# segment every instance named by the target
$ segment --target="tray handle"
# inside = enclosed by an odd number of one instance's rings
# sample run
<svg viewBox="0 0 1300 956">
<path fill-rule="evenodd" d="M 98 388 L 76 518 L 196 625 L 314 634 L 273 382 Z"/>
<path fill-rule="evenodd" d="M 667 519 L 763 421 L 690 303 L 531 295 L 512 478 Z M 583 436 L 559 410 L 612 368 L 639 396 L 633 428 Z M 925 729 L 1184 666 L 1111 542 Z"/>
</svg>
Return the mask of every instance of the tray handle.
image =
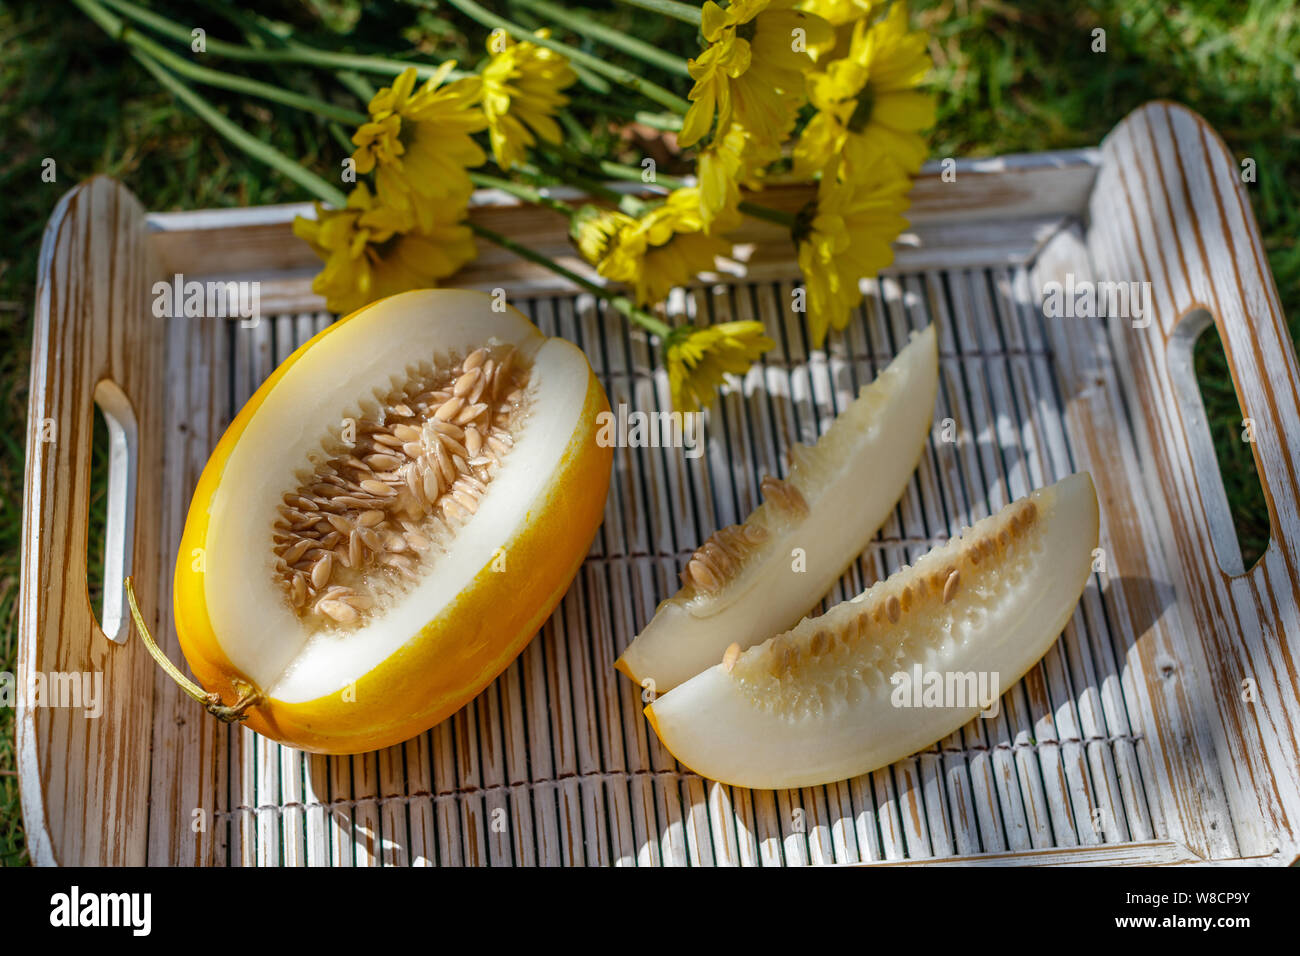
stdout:
<svg viewBox="0 0 1300 956">
<path fill-rule="evenodd" d="M 118 644 L 125 643 L 130 633 L 130 620 L 126 609 L 124 580 L 133 573 L 133 551 L 138 473 L 139 435 L 132 404 L 120 387 L 110 379 L 103 379 L 96 386 L 92 397 L 106 419 L 109 436 L 109 468 L 106 510 L 103 599 L 99 622 L 102 633 Z"/>
<path fill-rule="evenodd" d="M 1111 318 L 1111 339 L 1128 376 L 1129 412 L 1147 457 L 1144 468 L 1148 506 L 1160 519 L 1165 555 L 1176 580 L 1183 629 L 1204 648 L 1206 699 L 1197 703 L 1217 722 L 1216 746 L 1233 812 L 1232 824 L 1244 854 L 1295 853 L 1300 825 L 1300 762 L 1290 730 L 1300 723 L 1300 704 L 1292 671 L 1300 646 L 1300 370 L 1243 181 L 1243 167 L 1203 118 L 1175 103 L 1155 102 L 1135 110 L 1106 139 L 1089 209 L 1088 251 L 1103 279 L 1151 283 L 1154 322 Z M 1190 340 L 1209 316 L 1219 332 L 1243 416 L 1253 424 L 1253 453 L 1269 513 L 1271 538 L 1259 563 L 1244 570 L 1188 358 Z"/>
<path fill-rule="evenodd" d="M 119 575 L 132 570 L 151 624 L 157 627 L 160 563 L 157 507 L 133 510 L 132 501 L 159 503 L 164 429 L 165 325 L 149 309 L 149 278 L 160 274 L 146 235 L 144 208 L 122 185 L 98 176 L 72 189 L 58 204 L 44 235 L 39 258 L 29 408 L 18 653 L 17 755 L 23 808 L 31 858 L 38 864 L 139 864 L 145 862 L 154 665 L 140 642 L 113 643 L 105 639 L 90 606 L 85 566 L 95 399 L 113 424 L 105 623 L 118 641 L 128 636 Z"/>
</svg>

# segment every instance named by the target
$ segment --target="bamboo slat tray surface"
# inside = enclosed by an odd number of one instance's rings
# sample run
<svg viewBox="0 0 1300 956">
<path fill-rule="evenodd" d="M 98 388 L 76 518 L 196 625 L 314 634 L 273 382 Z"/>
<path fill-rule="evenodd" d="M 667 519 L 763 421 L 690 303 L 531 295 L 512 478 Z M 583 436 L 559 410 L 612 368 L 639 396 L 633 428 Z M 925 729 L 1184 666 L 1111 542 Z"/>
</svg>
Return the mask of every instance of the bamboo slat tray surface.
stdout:
<svg viewBox="0 0 1300 956">
<path fill-rule="evenodd" d="M 707 453 L 693 460 L 670 448 L 618 449 L 604 524 L 566 598 L 524 654 L 476 700 L 439 727 L 401 746 L 353 758 L 309 756 L 209 719 L 162 674 L 123 624 L 117 580 L 129 570 L 162 648 L 181 660 L 171 620 L 171 572 L 191 492 L 212 445 L 253 389 L 293 348 L 333 319 L 308 287 L 318 264 L 289 228 L 301 206 L 150 215 L 118 183 L 97 178 L 72 190 L 52 216 L 41 253 L 27 453 L 19 687 L 39 672 L 102 672 L 104 714 L 19 704 L 17 745 L 30 856 L 40 864 L 795 864 L 812 862 L 1289 863 L 1296 859 L 1300 811 L 1297 690 L 1300 431 L 1300 375 L 1235 159 L 1196 115 L 1157 102 L 1128 117 L 1097 150 L 959 163 L 955 183 L 928 169 L 915 186 L 912 229 L 847 331 L 816 352 L 788 307 L 797 272 L 770 226 L 756 226 L 735 273 L 674 295 L 675 315 L 761 319 L 779 346 L 707 415 Z M 716 527 L 739 520 L 755 505 L 762 474 L 784 474 L 786 448 L 813 439 L 916 329 L 935 321 L 940 329 L 941 383 L 932 441 L 897 512 L 827 601 L 840 601 L 1015 497 L 1083 468 L 1097 480 L 1104 560 L 1057 645 L 1002 701 L 1002 711 L 889 768 L 829 786 L 766 793 L 718 785 L 679 768 L 646 727 L 639 692 L 611 664 L 674 585 L 685 556 Z M 616 407 L 665 408 L 667 379 L 645 337 L 551 277 L 488 248 L 463 283 L 507 292 L 546 331 L 583 346 Z M 1244 571 L 1190 365 L 1191 342 L 1210 320 L 1224 342 L 1269 508 L 1272 538 L 1262 562 Z M 154 318 L 150 286 L 179 272 L 187 278 L 260 279 L 264 320 L 253 329 L 228 319 Z M 85 564 L 93 401 L 114 418 L 104 631 L 88 603 Z M 1155 320 L 1046 319 L 1037 304 L 1044 282 L 1089 279 L 1151 282 Z M 483 195 L 475 219 L 572 261 L 558 217 Z"/>
</svg>

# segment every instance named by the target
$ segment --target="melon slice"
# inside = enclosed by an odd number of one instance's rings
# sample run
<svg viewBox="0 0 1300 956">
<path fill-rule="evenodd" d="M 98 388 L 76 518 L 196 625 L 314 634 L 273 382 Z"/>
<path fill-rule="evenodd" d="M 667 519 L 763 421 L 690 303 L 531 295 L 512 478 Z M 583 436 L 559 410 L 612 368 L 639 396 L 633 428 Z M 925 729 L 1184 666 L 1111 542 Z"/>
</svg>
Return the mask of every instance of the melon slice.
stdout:
<svg viewBox="0 0 1300 956">
<path fill-rule="evenodd" d="M 182 650 L 203 687 L 268 737 L 320 753 L 358 753 L 397 743 L 432 726 L 465 704 L 514 659 L 557 604 L 583 559 L 602 516 L 613 453 L 596 442 L 597 418 L 608 402 L 582 351 L 566 341 L 545 337 L 520 312 L 495 308 L 492 297 L 469 291 L 423 290 L 379 301 L 334 324 L 297 351 L 260 387 L 229 428 L 203 471 L 190 508 L 175 574 L 175 613 Z"/>
<path fill-rule="evenodd" d="M 746 648 L 793 624 L 827 592 L 885 522 L 906 487 L 924 449 L 936 399 L 938 378 L 936 333 L 932 325 L 918 334 L 836 419 L 814 446 L 794 445 L 788 479 L 764 478 L 760 488 L 766 500 L 741 524 L 719 530 L 697 551 L 682 572 L 683 586 L 676 595 L 660 604 L 653 618 L 615 663 L 617 668 L 654 693 L 666 692 L 714 663 L 732 642 Z"/>
<path fill-rule="evenodd" d="M 1068 621 L 1087 581 L 1098 536 L 1098 506 L 1090 475 L 1081 472 L 1014 503 L 857 596 L 751 649 L 727 648 L 721 661 L 651 703 L 645 710 L 662 743 L 681 763 L 705 777 L 733 785 L 767 789 L 820 785 L 869 772 L 922 749 L 961 727 L 990 704 L 979 689 L 1007 690 L 1048 651 Z"/>
</svg>

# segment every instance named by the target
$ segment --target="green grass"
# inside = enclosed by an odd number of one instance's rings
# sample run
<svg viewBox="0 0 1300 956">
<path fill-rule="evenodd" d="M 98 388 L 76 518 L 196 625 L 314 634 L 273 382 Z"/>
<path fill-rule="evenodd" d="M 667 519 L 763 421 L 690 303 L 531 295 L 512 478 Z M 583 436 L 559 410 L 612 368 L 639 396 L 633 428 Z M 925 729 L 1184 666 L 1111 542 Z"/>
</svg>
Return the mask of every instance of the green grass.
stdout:
<svg viewBox="0 0 1300 956">
<path fill-rule="evenodd" d="M 1255 158 L 1259 180 L 1248 188 L 1294 339 L 1300 339 L 1300 165 L 1293 160 L 1300 148 L 1300 9 L 1290 2 L 1200 2 L 1180 4 L 1091 0 L 1067 5 L 1047 0 L 1016 5 L 949 1 L 915 5 L 935 39 L 942 99 L 933 155 L 967 156 L 1095 145 L 1122 116 L 1153 97 L 1179 101 L 1198 111 L 1218 130 L 1238 159 Z M 1247 568 L 1268 545 L 1268 517 L 1249 445 L 1242 441 L 1242 417 L 1217 335 L 1212 328 L 1197 342 L 1194 361 Z M 1106 53 L 1091 51 L 1092 30 L 1106 30 Z"/>
<path fill-rule="evenodd" d="M 1291 159 L 1300 151 L 1300 16 L 1289 2 L 1251 3 L 1205 0 L 1174 5 L 1141 0 L 1044 1 L 1019 3 L 930 1 L 912 4 L 934 38 L 941 106 L 934 156 L 973 156 L 1094 145 L 1131 109 L 1158 96 L 1188 103 L 1218 129 L 1239 158 L 1254 157 L 1260 175 L 1249 191 L 1294 334 L 1300 326 L 1299 165 Z M 121 179 L 151 210 L 243 206 L 304 199 L 298 189 L 232 149 L 160 89 L 119 47 L 70 5 L 18 0 L 0 8 L 0 188 L 0 415 L 0 662 L 0 671 L 14 671 L 20 513 L 35 264 L 42 228 L 59 197 L 82 177 L 103 172 Z M 358 0 L 258 3 L 260 11 L 288 22 L 316 45 L 403 57 L 455 55 L 471 66 L 479 57 L 486 31 L 434 3 L 385 5 L 360 17 Z M 1247 563 L 1268 541 L 1267 517 L 1221 350 L 1210 336 L 1199 344 L 1196 363 Z M 245 127 L 328 177 L 337 169 L 336 146 L 322 123 L 205 89 L 204 94 Z M 14 768 L 12 711 L 0 712 L 0 864 L 25 862 Z M 658 47 L 690 56 L 694 48 L 694 30 L 664 18 L 594 1 L 586 5 Z M 219 2 L 155 4 L 156 9 L 219 38 L 240 39 Z M 244 72 L 355 108 L 359 102 L 310 70 L 249 67 Z M 583 110 L 571 135 L 589 135 L 600 149 L 624 149 L 635 163 L 646 143 L 626 144 L 587 104 L 601 104 L 599 94 L 579 89 Z M 521 9 L 499 2 L 487 4 L 529 26 L 541 24 Z M 57 161 L 57 183 L 41 182 L 41 163 L 47 156 Z M 1091 30 L 1107 30 L 1107 53 L 1091 53 Z M 666 76 L 652 77 L 682 95 L 687 84 Z M 659 143 L 660 166 L 671 172 L 672 151 Z M 621 109 L 632 99 L 616 91 Z"/>
</svg>

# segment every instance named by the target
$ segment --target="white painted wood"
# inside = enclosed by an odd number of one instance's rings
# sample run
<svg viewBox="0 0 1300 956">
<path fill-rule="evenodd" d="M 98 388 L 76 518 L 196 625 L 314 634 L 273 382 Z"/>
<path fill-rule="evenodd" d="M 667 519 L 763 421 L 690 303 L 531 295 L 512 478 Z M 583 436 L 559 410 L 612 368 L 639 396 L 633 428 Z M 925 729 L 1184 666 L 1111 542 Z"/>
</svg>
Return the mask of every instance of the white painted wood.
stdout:
<svg viewBox="0 0 1300 956">
<path fill-rule="evenodd" d="M 359 757 L 313 757 L 207 721 L 150 664 L 139 667 L 153 699 L 115 694 L 116 719 L 135 717 L 152 762 L 105 776 L 71 723 L 20 712 L 20 767 L 34 858 L 43 863 L 141 855 L 150 862 L 316 865 L 780 865 L 876 863 L 1150 864 L 1287 863 L 1294 856 L 1295 760 L 1278 722 L 1295 718 L 1295 692 L 1281 679 L 1296 629 L 1295 422 L 1296 371 L 1247 207 L 1223 179 L 1232 166 L 1190 114 L 1157 105 L 1126 120 L 1098 151 L 960 162 L 952 182 L 930 165 L 914 190 L 913 226 L 851 325 L 814 351 L 788 305 L 797 274 L 780 231 L 758 223 L 729 274 L 672 295 L 669 314 L 697 323 L 758 318 L 780 344 L 708 413 L 708 453 L 696 460 L 658 449 L 617 449 L 605 521 L 570 592 L 526 652 L 485 693 L 441 726 L 401 746 Z M 942 377 L 935 427 L 952 418 L 957 442 L 934 441 L 883 532 L 826 599 L 836 603 L 1026 491 L 1087 466 L 1098 480 L 1109 571 L 1093 580 L 1061 641 L 1018 686 L 1005 689 L 998 718 L 978 721 L 895 766 L 829 786 L 768 793 L 721 786 L 679 769 L 645 724 L 641 691 L 613 672 L 611 663 L 674 587 L 681 562 L 717 526 L 737 521 L 756 505 L 762 474 L 784 474 L 790 443 L 813 440 L 904 343 L 909 330 L 939 324 Z M 148 585 L 162 647 L 179 656 L 169 618 L 170 572 L 192 482 L 236 407 L 286 354 L 329 321 L 309 287 L 317 263 L 290 230 L 304 206 L 106 217 L 126 194 L 103 181 L 59 207 L 46 247 L 94 223 L 150 276 L 262 278 L 265 323 L 250 332 L 219 322 L 169 322 L 154 377 L 169 393 L 160 529 L 129 521 L 154 551 Z M 1281 543 L 1248 575 L 1217 572 L 1227 544 L 1211 486 L 1188 480 L 1208 462 L 1194 435 L 1176 430 L 1178 362 L 1124 329 L 1042 319 L 1036 294 L 1048 277 L 1126 275 L 1140 267 L 1153 277 L 1161 336 L 1179 335 L 1169 317 L 1187 300 L 1210 305 L 1266 436 L 1257 447 Z M 457 282 L 505 288 L 542 328 L 583 346 L 615 407 L 667 408 L 667 379 L 652 344 L 591 298 L 489 249 Z M 579 267 L 557 218 L 491 194 L 477 196 L 473 215 Z M 47 363 L 33 371 L 33 410 L 65 379 L 53 320 L 36 337 Z M 61 316 L 75 262 L 43 254 L 42 308 Z M 91 832 L 91 820 L 126 800 L 147 815 L 114 846 Z M 1227 675 L 1235 665 L 1261 678 L 1263 719 L 1248 727 Z M 78 781 L 85 798 L 53 804 L 50 775 Z M 52 648 L 25 627 L 22 660 L 51 660 Z M 1242 643 L 1227 647 L 1220 608 L 1232 605 Z M 807 191 L 774 188 L 773 203 L 797 210 Z M 142 484 L 157 448 L 141 428 Z M 1276 797 L 1260 803 L 1250 781 L 1276 780 Z M 37 487 L 29 485 L 28 527 L 44 513 Z M 190 830 L 194 810 L 210 812 L 211 830 Z M 1257 333 L 1243 316 L 1270 317 Z M 1185 554 L 1194 539 L 1217 544 Z M 1086 239 L 1075 224 L 1092 215 Z"/>
<path fill-rule="evenodd" d="M 160 499 L 164 432 L 165 338 L 146 306 L 147 280 L 159 268 L 144 238 L 144 209 L 121 185 L 100 176 L 73 190 L 60 201 L 47 227 L 39 254 L 26 457 L 17 665 L 16 749 L 30 858 L 37 863 L 142 864 L 147 860 L 150 750 L 154 700 L 151 659 L 139 643 L 115 644 L 104 635 L 87 601 L 86 560 L 93 396 L 100 381 L 110 380 L 130 402 L 139 437 L 137 494 L 152 502 Z M 134 570 L 145 615 L 155 629 L 165 615 L 158 604 L 162 571 L 159 512 L 137 509 L 131 558 L 121 562 Z M 102 682 L 103 715 L 89 718 L 83 708 L 36 706 L 26 689 L 55 672 Z M 129 535 L 124 527 L 116 537 L 124 543 Z"/>
<path fill-rule="evenodd" d="M 1107 139 L 1093 205 L 1089 249 L 1103 277 L 1151 282 L 1157 306 L 1155 323 L 1143 330 L 1115 319 L 1109 329 L 1121 372 L 1131 386 L 1135 442 L 1149 466 L 1141 474 L 1176 594 L 1175 619 L 1188 644 L 1201 647 L 1163 662 L 1165 671 L 1204 664 L 1192 703 L 1208 712 L 1213 755 L 1224 783 L 1233 834 L 1242 854 L 1295 856 L 1295 821 L 1300 813 L 1300 785 L 1292 730 L 1298 713 L 1292 663 L 1300 636 L 1297 565 L 1296 419 L 1300 417 L 1295 356 L 1232 156 L 1202 120 L 1181 107 L 1157 102 L 1138 111 Z M 1254 449 L 1275 536 L 1260 564 L 1243 575 L 1221 566 L 1217 556 L 1232 552 L 1218 508 L 1206 502 L 1222 493 L 1216 481 L 1198 481 L 1196 448 L 1188 427 L 1195 412 L 1181 402 L 1170 360 L 1183 319 L 1203 308 L 1214 316 L 1245 415 L 1257 423 Z M 1242 701 L 1241 682 L 1249 678 L 1259 690 L 1255 701 Z"/>
</svg>

